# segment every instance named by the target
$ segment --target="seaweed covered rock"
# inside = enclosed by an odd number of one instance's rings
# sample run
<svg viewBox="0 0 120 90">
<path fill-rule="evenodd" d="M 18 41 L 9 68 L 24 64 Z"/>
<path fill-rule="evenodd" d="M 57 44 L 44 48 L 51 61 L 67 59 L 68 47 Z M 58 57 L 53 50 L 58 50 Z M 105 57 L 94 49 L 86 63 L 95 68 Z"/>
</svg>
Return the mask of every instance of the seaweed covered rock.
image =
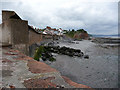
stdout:
<svg viewBox="0 0 120 90">
<path fill-rule="evenodd" d="M 49 53 L 49 51 L 53 53 L 55 53 L 67 55 L 72 57 L 75 56 L 82 57 L 84 55 L 82 51 L 81 53 L 81 50 L 77 49 L 75 49 L 63 46 L 64 47 L 56 46 L 45 46 L 45 47 L 48 51 Z"/>
<path fill-rule="evenodd" d="M 39 59 L 42 55 L 43 51 L 44 53 L 44 48 L 45 47 L 41 46 L 40 47 L 36 49 L 34 56 L 34 59 L 38 61 L 39 61 Z"/>
<path fill-rule="evenodd" d="M 52 53 L 51 55 L 51 50 L 55 50 L 54 49 L 50 47 L 40 46 L 40 47 L 36 49 L 36 51 L 34 55 L 34 59 L 38 61 L 39 61 L 39 57 L 40 58 L 44 61 L 48 61 L 46 60 L 52 61 L 52 62 L 56 60 L 55 57 L 54 59 Z"/>
<path fill-rule="evenodd" d="M 56 46 L 40 46 L 39 49 L 38 47 L 34 56 L 35 61 L 36 60 L 39 60 L 40 56 L 41 57 L 43 61 L 48 61 L 46 60 L 51 61 L 52 61 L 52 62 L 57 60 L 53 57 L 52 53 L 62 54 L 67 55 L 73 57 L 73 56 L 82 57 L 84 56 L 85 59 L 89 59 L 89 56 L 86 55 L 85 57 L 84 54 L 81 50 L 77 49 L 75 49 L 63 46 L 64 47 Z"/>
</svg>

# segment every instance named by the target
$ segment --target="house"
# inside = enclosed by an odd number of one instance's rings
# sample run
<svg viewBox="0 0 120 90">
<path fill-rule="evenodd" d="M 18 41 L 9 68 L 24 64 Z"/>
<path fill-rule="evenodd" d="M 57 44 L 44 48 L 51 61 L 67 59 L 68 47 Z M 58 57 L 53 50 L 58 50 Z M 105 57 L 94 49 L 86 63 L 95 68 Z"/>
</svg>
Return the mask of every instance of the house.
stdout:
<svg viewBox="0 0 120 90">
<path fill-rule="evenodd" d="M 47 26 L 43 32 L 43 34 L 51 34 L 51 27 Z"/>
<path fill-rule="evenodd" d="M 50 26 L 47 26 L 44 31 L 43 34 L 58 35 L 60 36 L 63 35 L 63 31 L 60 27 L 59 29 L 48 27 Z"/>
<path fill-rule="evenodd" d="M 58 30 L 59 31 L 58 35 L 61 35 L 59 36 L 63 35 L 63 31 L 60 27 Z"/>
</svg>

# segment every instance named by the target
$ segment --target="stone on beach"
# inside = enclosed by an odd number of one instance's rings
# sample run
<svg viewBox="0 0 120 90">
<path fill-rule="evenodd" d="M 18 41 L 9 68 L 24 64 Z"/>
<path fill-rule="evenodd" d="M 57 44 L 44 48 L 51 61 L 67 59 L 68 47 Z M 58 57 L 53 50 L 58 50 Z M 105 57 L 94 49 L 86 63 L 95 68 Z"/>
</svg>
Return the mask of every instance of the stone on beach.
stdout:
<svg viewBox="0 0 120 90">
<path fill-rule="evenodd" d="M 84 55 L 85 60 L 86 59 L 89 59 L 89 55 Z"/>
</svg>

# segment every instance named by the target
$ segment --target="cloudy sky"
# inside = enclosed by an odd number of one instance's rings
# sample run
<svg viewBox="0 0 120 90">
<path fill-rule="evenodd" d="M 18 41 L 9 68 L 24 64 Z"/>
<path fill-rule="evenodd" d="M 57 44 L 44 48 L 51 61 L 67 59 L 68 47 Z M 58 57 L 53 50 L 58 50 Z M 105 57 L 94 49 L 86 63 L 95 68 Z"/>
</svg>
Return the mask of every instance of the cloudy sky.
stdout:
<svg viewBox="0 0 120 90">
<path fill-rule="evenodd" d="M 69 30 L 70 29 L 75 29 L 75 30 L 84 28 L 88 33 L 93 34 L 117 34 L 118 32 L 118 1 L 120 0 L 5 0 L 7 1 L 3 0 L 0 2 L 0 6 L 2 5 L 1 9 L 4 10 L 12 10 L 16 12 L 22 19 L 27 20 L 28 20 L 29 25 L 33 25 L 34 27 L 41 28 L 45 28 L 46 26 L 50 26 L 54 28 L 61 28 Z M 0 24 L 1 22 L 1 17 L 0 19 Z M 1 16 L 1 11 L 0 14 Z"/>
</svg>

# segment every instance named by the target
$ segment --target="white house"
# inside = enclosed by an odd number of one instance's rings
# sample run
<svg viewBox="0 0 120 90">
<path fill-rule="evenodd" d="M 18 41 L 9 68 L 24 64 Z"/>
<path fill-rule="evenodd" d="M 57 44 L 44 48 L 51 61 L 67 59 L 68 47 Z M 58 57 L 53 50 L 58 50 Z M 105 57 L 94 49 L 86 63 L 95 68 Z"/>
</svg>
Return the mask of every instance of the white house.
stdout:
<svg viewBox="0 0 120 90">
<path fill-rule="evenodd" d="M 63 35 L 63 31 L 60 27 L 59 29 L 48 27 L 50 26 L 47 26 L 44 31 L 43 34 L 47 34 L 56 35 Z"/>
<path fill-rule="evenodd" d="M 60 27 L 58 30 L 58 33 L 59 31 L 58 35 L 63 35 L 63 31 Z"/>
</svg>

